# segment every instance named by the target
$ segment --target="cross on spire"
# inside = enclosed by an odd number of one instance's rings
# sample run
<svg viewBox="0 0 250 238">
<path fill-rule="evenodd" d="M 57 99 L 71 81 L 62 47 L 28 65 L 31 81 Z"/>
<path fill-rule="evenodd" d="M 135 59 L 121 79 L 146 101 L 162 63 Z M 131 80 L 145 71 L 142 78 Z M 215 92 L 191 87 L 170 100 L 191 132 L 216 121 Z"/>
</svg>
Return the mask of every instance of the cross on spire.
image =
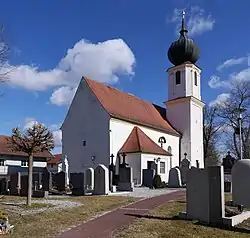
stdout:
<svg viewBox="0 0 250 238">
<path fill-rule="evenodd" d="M 183 8 L 182 10 L 182 21 L 181 28 L 180 32 L 181 36 L 185 36 L 185 32 L 186 34 L 188 32 L 185 27 L 185 14 L 186 14 Z"/>
</svg>

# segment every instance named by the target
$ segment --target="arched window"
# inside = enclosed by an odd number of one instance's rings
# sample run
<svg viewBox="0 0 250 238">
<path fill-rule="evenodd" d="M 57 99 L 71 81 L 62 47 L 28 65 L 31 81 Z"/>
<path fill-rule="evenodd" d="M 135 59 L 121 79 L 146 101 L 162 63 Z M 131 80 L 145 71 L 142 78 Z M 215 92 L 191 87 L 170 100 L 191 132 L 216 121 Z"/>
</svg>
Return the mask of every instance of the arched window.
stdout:
<svg viewBox="0 0 250 238">
<path fill-rule="evenodd" d="M 194 83 L 196 87 L 197 85 L 197 72 L 195 70 L 194 75 Z"/>
<path fill-rule="evenodd" d="M 176 85 L 180 84 L 181 82 L 180 75 L 180 71 L 178 71 L 175 73 L 176 79 Z"/>
<path fill-rule="evenodd" d="M 172 154 L 172 150 L 171 146 L 168 146 L 168 150 L 167 148 L 168 152 Z"/>
</svg>

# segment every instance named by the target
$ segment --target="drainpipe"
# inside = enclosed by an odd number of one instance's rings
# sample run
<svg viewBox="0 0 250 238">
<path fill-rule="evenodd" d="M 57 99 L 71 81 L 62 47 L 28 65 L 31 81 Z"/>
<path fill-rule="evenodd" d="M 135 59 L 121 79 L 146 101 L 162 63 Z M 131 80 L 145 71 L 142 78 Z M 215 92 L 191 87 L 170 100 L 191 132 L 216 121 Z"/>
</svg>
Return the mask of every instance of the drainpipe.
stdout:
<svg viewBox="0 0 250 238">
<path fill-rule="evenodd" d="M 181 147 L 182 134 L 179 138 L 179 167 L 181 163 L 182 154 Z"/>
</svg>

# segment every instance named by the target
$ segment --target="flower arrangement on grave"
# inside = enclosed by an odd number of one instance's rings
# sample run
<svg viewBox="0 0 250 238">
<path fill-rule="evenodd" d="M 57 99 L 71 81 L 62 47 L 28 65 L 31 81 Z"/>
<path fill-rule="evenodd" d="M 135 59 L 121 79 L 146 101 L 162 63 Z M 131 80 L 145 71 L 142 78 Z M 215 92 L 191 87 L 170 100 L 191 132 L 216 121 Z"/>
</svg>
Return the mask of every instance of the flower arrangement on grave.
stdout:
<svg viewBox="0 0 250 238">
<path fill-rule="evenodd" d="M 10 225 L 8 218 L 8 214 L 2 211 L 0 211 L 0 234 L 2 234 L 13 233 L 14 227 L 13 225 Z"/>
</svg>

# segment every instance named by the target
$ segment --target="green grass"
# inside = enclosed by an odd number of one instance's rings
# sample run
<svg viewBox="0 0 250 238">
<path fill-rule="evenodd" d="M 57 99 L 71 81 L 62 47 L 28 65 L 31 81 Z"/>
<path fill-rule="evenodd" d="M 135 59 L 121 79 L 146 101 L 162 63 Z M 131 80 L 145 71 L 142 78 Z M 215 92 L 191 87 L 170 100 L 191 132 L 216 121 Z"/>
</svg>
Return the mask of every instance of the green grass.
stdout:
<svg viewBox="0 0 250 238">
<path fill-rule="evenodd" d="M 149 214 L 149 218 L 138 218 L 127 228 L 119 231 L 112 237 L 121 238 L 177 238 L 181 237 L 190 238 L 201 238 L 205 237 L 214 238 L 241 238 L 250 237 L 250 228 L 250 219 L 245 221 L 241 224 L 236 227 L 233 231 L 201 225 L 194 221 L 189 221 L 177 219 L 178 213 L 186 210 L 186 204 L 185 200 L 180 200 L 178 201 L 173 201 L 159 207 L 154 210 Z M 231 200 L 230 195 L 226 195 L 226 200 Z"/>
<path fill-rule="evenodd" d="M 58 232 L 67 228 L 71 226 L 80 224 L 94 216 L 102 212 L 114 209 L 132 202 L 138 200 L 137 198 L 126 197 L 110 196 L 82 196 L 78 197 L 72 197 L 67 200 L 73 201 L 77 201 L 81 203 L 81 206 L 66 210 L 48 211 L 43 212 L 32 215 L 20 215 L 13 213 L 8 212 L 9 216 L 9 222 L 15 226 L 13 234 L 4 237 L 19 238 L 39 238 L 54 237 Z M 5 197 L 3 202 L 19 201 L 23 199 L 19 197 L 15 198 L 11 197 Z M 33 205 L 35 209 L 41 207 L 41 203 L 39 203 L 39 199 L 33 199 L 33 201 L 36 200 L 36 201 Z"/>
</svg>

